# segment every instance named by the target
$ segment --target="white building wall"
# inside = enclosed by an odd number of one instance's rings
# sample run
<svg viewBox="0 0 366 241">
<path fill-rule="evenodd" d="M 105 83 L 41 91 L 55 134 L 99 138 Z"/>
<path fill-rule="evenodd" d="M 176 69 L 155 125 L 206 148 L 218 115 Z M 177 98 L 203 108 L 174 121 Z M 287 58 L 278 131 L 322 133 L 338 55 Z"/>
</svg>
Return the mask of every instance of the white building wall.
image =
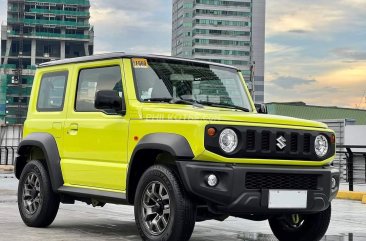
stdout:
<svg viewBox="0 0 366 241">
<path fill-rule="evenodd" d="M 366 147 L 366 125 L 350 125 L 345 127 L 345 145 L 365 145 Z"/>
<path fill-rule="evenodd" d="M 254 101 L 257 103 L 264 103 L 264 80 L 265 64 L 264 66 L 265 60 L 265 22 L 266 4 L 266 0 L 254 0 L 252 8 L 252 50 L 252 59 L 255 63 L 254 81 L 255 85 L 255 90 Z"/>
</svg>

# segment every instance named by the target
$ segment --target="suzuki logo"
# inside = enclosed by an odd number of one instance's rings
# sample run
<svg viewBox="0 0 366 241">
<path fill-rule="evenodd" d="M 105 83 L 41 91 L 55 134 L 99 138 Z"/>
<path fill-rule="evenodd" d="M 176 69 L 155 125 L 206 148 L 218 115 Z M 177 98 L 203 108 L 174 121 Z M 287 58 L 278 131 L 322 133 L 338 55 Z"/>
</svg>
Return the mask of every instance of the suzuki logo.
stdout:
<svg viewBox="0 0 366 241">
<path fill-rule="evenodd" d="M 277 147 L 281 149 L 281 150 L 285 148 L 286 146 L 286 142 L 287 140 L 282 136 L 281 136 L 275 140 L 277 140 Z"/>
</svg>

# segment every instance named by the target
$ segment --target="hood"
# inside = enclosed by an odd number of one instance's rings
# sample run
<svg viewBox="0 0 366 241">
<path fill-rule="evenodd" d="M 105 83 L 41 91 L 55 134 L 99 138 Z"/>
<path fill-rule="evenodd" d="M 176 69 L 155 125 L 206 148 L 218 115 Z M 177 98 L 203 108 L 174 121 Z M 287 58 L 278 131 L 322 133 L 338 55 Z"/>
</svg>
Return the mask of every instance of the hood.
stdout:
<svg viewBox="0 0 366 241">
<path fill-rule="evenodd" d="M 297 126 L 320 128 L 327 128 L 326 124 L 319 122 L 283 116 L 263 114 L 251 113 L 224 108 L 207 107 L 199 108 L 187 105 L 159 104 L 148 107 L 143 107 L 142 112 L 142 117 L 145 119 L 177 120 L 197 120 L 220 121 L 227 121 L 247 123 L 270 124 Z"/>
</svg>

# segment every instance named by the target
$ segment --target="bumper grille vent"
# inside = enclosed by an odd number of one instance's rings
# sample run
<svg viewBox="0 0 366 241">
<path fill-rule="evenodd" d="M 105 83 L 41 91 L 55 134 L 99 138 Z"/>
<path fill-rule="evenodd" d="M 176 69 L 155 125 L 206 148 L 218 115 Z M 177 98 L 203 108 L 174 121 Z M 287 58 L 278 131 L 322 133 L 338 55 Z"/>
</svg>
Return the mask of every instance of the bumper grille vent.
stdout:
<svg viewBox="0 0 366 241">
<path fill-rule="evenodd" d="M 318 176 L 310 174 L 287 174 L 265 173 L 247 173 L 245 181 L 245 185 L 246 189 L 277 189 L 300 190 L 317 190 L 317 184 Z"/>
</svg>

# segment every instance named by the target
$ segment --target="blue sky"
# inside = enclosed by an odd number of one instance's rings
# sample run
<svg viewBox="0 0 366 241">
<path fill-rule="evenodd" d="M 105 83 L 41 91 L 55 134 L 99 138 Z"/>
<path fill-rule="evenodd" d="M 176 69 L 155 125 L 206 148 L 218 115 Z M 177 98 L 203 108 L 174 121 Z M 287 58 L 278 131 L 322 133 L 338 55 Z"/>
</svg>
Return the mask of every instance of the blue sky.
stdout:
<svg viewBox="0 0 366 241">
<path fill-rule="evenodd" d="M 366 108 L 366 98 L 361 99 L 366 93 L 366 0 L 319 0 L 315 1 L 301 0 L 267 0 L 266 33 L 266 72 L 265 77 L 266 83 L 265 102 L 278 101 L 304 101 L 309 104 L 324 105 L 333 105 Z M 171 0 L 119 0 L 91 0 L 92 23 L 95 27 L 95 47 L 96 53 L 113 51 L 121 51 L 143 53 L 170 54 L 171 39 Z M 5 24 L 6 16 L 6 0 L 0 0 L 0 22 Z"/>
</svg>

